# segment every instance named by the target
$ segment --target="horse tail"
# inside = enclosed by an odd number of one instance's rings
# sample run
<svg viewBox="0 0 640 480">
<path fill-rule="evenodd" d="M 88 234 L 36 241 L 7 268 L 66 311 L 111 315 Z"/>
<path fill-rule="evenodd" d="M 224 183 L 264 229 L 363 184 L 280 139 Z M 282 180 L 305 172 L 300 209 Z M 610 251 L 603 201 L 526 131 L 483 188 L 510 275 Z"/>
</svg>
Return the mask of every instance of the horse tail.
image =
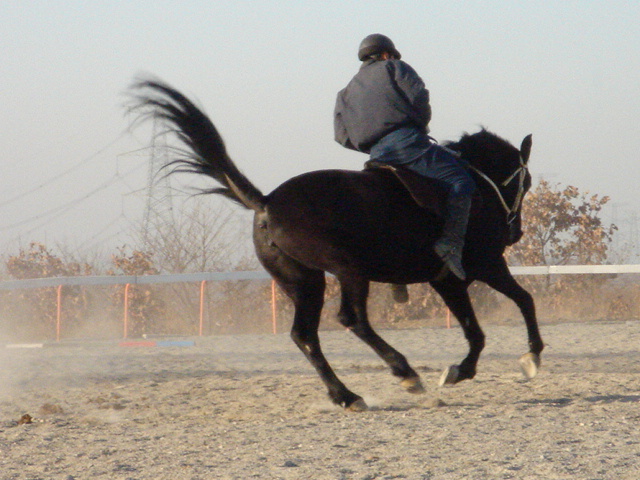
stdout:
<svg viewBox="0 0 640 480">
<path fill-rule="evenodd" d="M 258 212 L 264 211 L 267 198 L 238 169 L 227 153 L 223 139 L 207 115 L 180 92 L 159 81 L 143 80 L 133 84 L 132 89 L 142 92 L 133 96 L 134 104 L 131 110 L 139 110 L 143 112 L 142 118 L 149 117 L 160 120 L 166 124 L 169 133 L 174 134 L 187 149 L 174 149 L 180 154 L 180 158 L 171 161 L 167 166 L 172 168 L 171 173 L 182 172 L 202 174 L 212 178 L 222 186 L 220 187 L 201 190 L 203 194 L 220 194 L 248 209 Z"/>
</svg>

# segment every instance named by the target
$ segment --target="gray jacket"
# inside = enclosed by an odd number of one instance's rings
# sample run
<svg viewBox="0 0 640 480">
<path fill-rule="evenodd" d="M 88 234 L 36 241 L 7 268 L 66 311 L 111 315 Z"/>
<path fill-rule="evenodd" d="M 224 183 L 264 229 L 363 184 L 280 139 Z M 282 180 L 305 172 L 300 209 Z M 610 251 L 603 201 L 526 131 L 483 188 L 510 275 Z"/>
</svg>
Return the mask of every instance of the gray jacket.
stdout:
<svg viewBox="0 0 640 480">
<path fill-rule="evenodd" d="M 422 80 L 411 66 L 400 60 L 393 59 L 384 61 L 371 60 L 364 62 L 359 71 L 344 89 L 338 93 L 334 112 L 334 125 L 335 141 L 348 148 L 370 154 L 371 147 L 385 135 L 401 127 L 414 126 L 424 133 L 428 133 L 428 124 L 431 118 L 431 108 L 429 102 L 429 93 Z"/>
</svg>

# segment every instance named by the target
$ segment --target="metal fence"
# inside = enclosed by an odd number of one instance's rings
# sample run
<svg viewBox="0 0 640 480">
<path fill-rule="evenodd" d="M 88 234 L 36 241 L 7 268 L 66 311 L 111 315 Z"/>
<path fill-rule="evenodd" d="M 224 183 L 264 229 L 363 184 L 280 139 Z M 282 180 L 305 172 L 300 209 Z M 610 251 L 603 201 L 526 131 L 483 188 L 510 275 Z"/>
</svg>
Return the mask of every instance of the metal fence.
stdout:
<svg viewBox="0 0 640 480">
<path fill-rule="evenodd" d="M 271 278 L 266 271 L 262 270 L 249 271 L 221 272 L 135 276 L 98 276 L 54 277 L 0 282 L 0 290 L 9 290 L 51 288 L 57 288 L 56 323 L 56 341 L 59 341 L 62 323 L 62 287 L 69 286 L 124 285 L 124 303 L 122 336 L 125 340 L 129 335 L 129 306 L 128 299 L 130 286 L 135 285 L 171 283 L 199 283 L 199 299 L 200 303 L 198 325 L 198 335 L 203 336 L 205 293 L 205 286 L 209 282 L 248 280 L 267 280 Z M 629 274 L 640 273 L 640 263 L 630 265 L 570 265 L 556 266 L 510 267 L 511 273 L 515 276 L 539 275 L 537 276 L 589 274 Z M 272 332 L 277 333 L 276 308 L 276 296 L 275 283 L 272 282 L 271 289 Z"/>
</svg>

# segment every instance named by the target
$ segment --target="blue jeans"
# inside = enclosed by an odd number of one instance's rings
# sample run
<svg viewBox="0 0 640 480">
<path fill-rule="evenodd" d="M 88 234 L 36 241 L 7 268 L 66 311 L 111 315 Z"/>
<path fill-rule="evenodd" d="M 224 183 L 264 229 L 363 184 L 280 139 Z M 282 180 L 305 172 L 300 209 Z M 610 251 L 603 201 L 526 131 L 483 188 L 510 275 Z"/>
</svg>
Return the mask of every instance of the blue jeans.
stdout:
<svg viewBox="0 0 640 480">
<path fill-rule="evenodd" d="M 405 167 L 425 177 L 434 179 L 445 187 L 450 197 L 471 195 L 475 189 L 475 183 L 465 167 L 465 162 L 453 151 L 436 143 L 427 135 L 412 127 L 405 127 L 394 131 L 382 138 L 372 147 L 370 155 L 372 160 Z"/>
</svg>

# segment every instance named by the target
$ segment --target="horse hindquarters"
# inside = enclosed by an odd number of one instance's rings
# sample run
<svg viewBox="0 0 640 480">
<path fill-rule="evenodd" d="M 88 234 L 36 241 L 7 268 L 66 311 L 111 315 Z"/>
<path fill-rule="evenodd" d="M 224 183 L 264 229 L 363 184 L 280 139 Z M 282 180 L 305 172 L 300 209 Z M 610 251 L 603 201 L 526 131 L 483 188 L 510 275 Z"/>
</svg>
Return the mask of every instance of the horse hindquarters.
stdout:
<svg viewBox="0 0 640 480">
<path fill-rule="evenodd" d="M 348 409 L 359 411 L 367 408 L 362 398 L 350 391 L 338 378 L 323 354 L 319 340 L 318 331 L 324 299 L 325 284 L 325 275 L 324 271 L 308 268 L 287 255 L 269 240 L 266 229 L 261 227 L 262 223 L 256 214 L 256 220 L 254 224 L 254 243 L 259 260 L 294 304 L 294 318 L 291 333 L 292 339 L 297 346 L 316 370 L 327 387 L 329 396 L 334 403 Z"/>
</svg>

